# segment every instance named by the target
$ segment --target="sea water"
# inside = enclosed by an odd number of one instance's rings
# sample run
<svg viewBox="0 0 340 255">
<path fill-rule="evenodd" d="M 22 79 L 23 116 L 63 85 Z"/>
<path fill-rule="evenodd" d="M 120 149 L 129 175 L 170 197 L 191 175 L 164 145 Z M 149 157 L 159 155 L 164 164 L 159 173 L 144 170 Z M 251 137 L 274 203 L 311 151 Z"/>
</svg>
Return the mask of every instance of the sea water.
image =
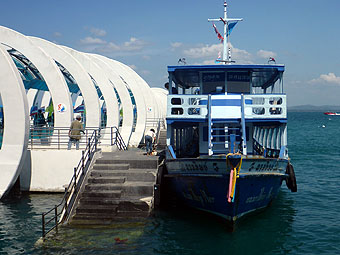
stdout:
<svg viewBox="0 0 340 255">
<path fill-rule="evenodd" d="M 340 194 L 340 116 L 327 116 L 322 113 L 311 113 L 289 112 L 288 117 L 289 125 L 288 132 L 289 154 L 295 169 L 298 186 L 298 193 L 290 193 L 284 182 L 276 200 L 262 212 L 245 218 L 238 224 L 235 230 L 231 231 L 217 219 L 191 211 L 181 210 L 157 212 L 155 216 L 142 222 L 126 224 L 119 224 L 106 228 L 62 228 L 57 235 L 49 239 L 43 245 L 35 243 L 41 237 L 41 213 L 52 207 L 61 200 L 62 195 L 34 194 L 13 198 L 0 202 L 0 254 L 137 254 L 265 254 L 340 254 Z M 117 242 L 117 238 L 124 241 Z"/>
</svg>

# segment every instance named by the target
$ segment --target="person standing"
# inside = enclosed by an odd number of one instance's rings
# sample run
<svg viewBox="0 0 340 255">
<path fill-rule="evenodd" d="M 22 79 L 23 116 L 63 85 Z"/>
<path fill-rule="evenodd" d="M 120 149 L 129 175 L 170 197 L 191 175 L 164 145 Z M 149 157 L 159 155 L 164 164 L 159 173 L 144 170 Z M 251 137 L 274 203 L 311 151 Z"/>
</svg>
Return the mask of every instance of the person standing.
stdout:
<svg viewBox="0 0 340 255">
<path fill-rule="evenodd" d="M 81 117 L 79 114 L 73 122 L 72 122 L 70 127 L 69 134 L 68 150 L 72 149 L 71 148 L 72 143 L 75 143 L 77 151 L 78 149 L 79 151 L 79 142 L 81 138 L 81 131 L 84 135 L 83 126 L 81 122 Z"/>
<path fill-rule="evenodd" d="M 37 132 L 37 137 L 41 139 L 44 129 L 43 127 L 46 125 L 46 121 L 41 109 L 39 109 L 37 113 L 34 117 L 34 127 Z"/>
<path fill-rule="evenodd" d="M 146 134 L 145 137 L 146 151 L 147 155 L 151 155 L 152 151 L 153 150 L 152 145 L 155 139 L 155 131 L 154 129 L 150 129 Z"/>
</svg>

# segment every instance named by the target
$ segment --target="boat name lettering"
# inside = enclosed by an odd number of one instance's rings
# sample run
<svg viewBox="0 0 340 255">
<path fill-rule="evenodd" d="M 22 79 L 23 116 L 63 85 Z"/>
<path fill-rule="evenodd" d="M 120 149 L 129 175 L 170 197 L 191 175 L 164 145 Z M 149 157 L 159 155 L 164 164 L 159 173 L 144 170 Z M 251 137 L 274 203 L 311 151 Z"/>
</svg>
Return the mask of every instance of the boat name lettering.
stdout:
<svg viewBox="0 0 340 255">
<path fill-rule="evenodd" d="M 266 163 L 260 163 L 252 162 L 248 170 L 249 172 L 254 171 L 260 172 L 265 171 L 277 171 L 279 170 L 278 166 L 278 162 L 271 162 L 267 161 Z"/>
<path fill-rule="evenodd" d="M 205 164 L 198 163 L 192 162 L 194 163 L 188 163 L 184 164 L 184 168 L 182 168 L 186 171 L 207 171 L 208 169 L 207 165 Z"/>
<path fill-rule="evenodd" d="M 185 199 L 186 199 L 199 202 L 204 206 L 206 204 L 210 204 L 214 203 L 214 197 L 208 196 L 206 191 L 201 189 L 200 189 L 198 194 L 197 194 L 192 190 L 194 189 L 189 188 L 187 192 L 183 191 L 182 193 Z"/>
<path fill-rule="evenodd" d="M 252 197 L 248 197 L 246 201 L 247 205 L 249 203 L 257 202 L 267 199 L 271 199 L 273 194 L 272 195 L 273 188 L 270 189 L 267 195 L 264 191 L 264 188 L 262 188 L 259 195 L 257 196 Z"/>
</svg>

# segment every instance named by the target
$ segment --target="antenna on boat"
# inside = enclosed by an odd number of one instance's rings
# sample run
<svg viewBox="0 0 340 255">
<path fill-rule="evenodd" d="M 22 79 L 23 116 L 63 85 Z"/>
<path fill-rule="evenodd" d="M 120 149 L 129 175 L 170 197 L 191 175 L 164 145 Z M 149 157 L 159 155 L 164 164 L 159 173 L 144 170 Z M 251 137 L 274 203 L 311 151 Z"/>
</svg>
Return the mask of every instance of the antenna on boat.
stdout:
<svg viewBox="0 0 340 255">
<path fill-rule="evenodd" d="M 222 62 L 225 64 L 230 64 L 235 62 L 236 61 L 232 61 L 231 54 L 231 49 L 229 39 L 230 34 L 232 30 L 237 23 L 238 21 L 242 21 L 243 19 L 241 18 L 231 19 L 227 17 L 227 4 L 226 0 L 224 2 L 224 16 L 223 18 L 221 17 L 217 19 L 208 19 L 209 22 L 220 21 L 224 23 L 224 27 L 223 46 L 223 56 L 222 60 L 217 60 L 215 61 Z"/>
</svg>

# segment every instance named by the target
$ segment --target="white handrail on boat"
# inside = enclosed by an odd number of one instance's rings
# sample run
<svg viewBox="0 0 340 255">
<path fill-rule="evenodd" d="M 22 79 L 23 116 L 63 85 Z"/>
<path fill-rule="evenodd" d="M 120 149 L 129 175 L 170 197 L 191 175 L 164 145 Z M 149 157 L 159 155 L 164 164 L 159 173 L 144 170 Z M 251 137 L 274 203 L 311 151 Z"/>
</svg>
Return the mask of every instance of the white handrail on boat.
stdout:
<svg viewBox="0 0 340 255">
<path fill-rule="evenodd" d="M 272 119 L 273 118 L 287 118 L 287 113 L 286 94 L 266 94 L 256 95 L 252 94 L 250 95 L 244 95 L 245 101 L 245 119 L 251 119 L 255 118 L 257 119 L 268 118 Z"/>
<path fill-rule="evenodd" d="M 251 94 L 249 95 L 244 95 L 244 103 L 245 119 L 284 119 L 287 117 L 286 94 Z M 168 101 L 167 118 L 176 118 L 180 119 L 184 118 L 199 119 L 206 119 L 208 111 L 207 107 L 208 95 L 168 95 L 167 99 Z M 213 95 L 212 98 L 213 103 L 211 116 L 215 119 L 236 119 L 241 118 L 241 95 Z"/>
<path fill-rule="evenodd" d="M 176 118 L 184 118 L 205 119 L 208 112 L 207 107 L 208 95 L 179 95 L 167 95 L 167 117 Z"/>
</svg>

